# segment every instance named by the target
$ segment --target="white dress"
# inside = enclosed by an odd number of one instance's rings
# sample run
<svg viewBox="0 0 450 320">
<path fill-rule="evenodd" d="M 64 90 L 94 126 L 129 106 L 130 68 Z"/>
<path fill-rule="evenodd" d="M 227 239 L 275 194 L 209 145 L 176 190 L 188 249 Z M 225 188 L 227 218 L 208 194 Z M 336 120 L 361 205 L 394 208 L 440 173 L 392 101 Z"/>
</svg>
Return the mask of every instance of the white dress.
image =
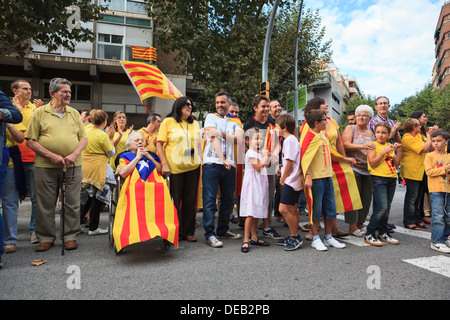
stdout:
<svg viewBox="0 0 450 320">
<path fill-rule="evenodd" d="M 246 217 L 247 216 L 251 216 L 255 218 L 267 218 L 268 214 L 269 199 L 268 190 L 268 182 L 267 171 L 264 166 L 259 173 L 255 170 L 250 162 L 250 158 L 256 158 L 261 161 L 263 157 L 262 155 L 249 149 L 245 156 L 245 168 L 243 181 L 242 185 L 240 205 L 240 216 Z"/>
</svg>

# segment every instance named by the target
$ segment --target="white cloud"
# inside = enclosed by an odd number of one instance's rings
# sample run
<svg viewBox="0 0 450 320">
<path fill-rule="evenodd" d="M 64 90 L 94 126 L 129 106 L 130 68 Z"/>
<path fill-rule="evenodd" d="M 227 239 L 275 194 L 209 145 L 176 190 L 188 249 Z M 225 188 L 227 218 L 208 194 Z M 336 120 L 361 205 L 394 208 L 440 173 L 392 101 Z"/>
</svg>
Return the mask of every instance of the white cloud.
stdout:
<svg viewBox="0 0 450 320">
<path fill-rule="evenodd" d="M 333 60 L 342 73 L 347 74 L 351 77 L 355 76 L 363 91 L 367 94 L 376 96 L 385 95 L 391 98 L 392 104 L 399 103 L 405 98 L 414 94 L 423 88 L 426 83 L 431 80 L 433 66 L 435 61 L 434 52 L 435 48 L 433 36 L 442 5 L 441 1 L 433 4 L 430 0 L 387 0 L 365 1 L 356 0 L 352 1 L 331 1 L 314 3 L 320 10 L 323 25 L 327 28 L 326 39 L 332 39 Z"/>
</svg>

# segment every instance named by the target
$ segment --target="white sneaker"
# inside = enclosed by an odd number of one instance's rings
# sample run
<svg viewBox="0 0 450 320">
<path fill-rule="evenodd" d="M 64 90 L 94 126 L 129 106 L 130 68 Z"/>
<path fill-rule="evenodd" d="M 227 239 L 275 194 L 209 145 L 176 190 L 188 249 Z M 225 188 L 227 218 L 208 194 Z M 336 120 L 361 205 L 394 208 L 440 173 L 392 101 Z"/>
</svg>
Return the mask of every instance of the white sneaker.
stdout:
<svg viewBox="0 0 450 320">
<path fill-rule="evenodd" d="M 339 248 L 339 249 L 347 247 L 346 246 L 346 245 L 337 241 L 337 240 L 332 237 L 328 239 L 324 239 L 324 245 L 327 247 L 331 246 L 335 248 Z"/>
<path fill-rule="evenodd" d="M 450 253 L 450 248 L 444 244 L 440 243 L 431 243 L 431 249 L 435 250 L 442 253 Z"/>
<path fill-rule="evenodd" d="M 98 235 L 107 234 L 109 232 L 108 229 L 103 229 L 99 227 L 93 231 L 89 231 L 88 235 Z"/>
<path fill-rule="evenodd" d="M 223 243 L 216 238 L 215 236 L 213 236 L 209 237 L 206 241 L 207 242 L 209 246 L 214 247 L 222 247 Z"/>
<path fill-rule="evenodd" d="M 367 236 L 367 233 L 364 237 L 364 242 L 374 246 L 379 246 L 380 248 L 383 244 L 376 238 L 369 234 Z"/>
<path fill-rule="evenodd" d="M 311 246 L 312 247 L 319 251 L 325 251 L 329 250 L 327 248 L 320 239 L 317 239 L 312 241 Z"/>
<path fill-rule="evenodd" d="M 379 235 L 378 238 L 381 242 L 385 242 L 387 243 L 396 245 L 399 244 L 399 241 L 387 233 L 385 234 Z"/>
</svg>

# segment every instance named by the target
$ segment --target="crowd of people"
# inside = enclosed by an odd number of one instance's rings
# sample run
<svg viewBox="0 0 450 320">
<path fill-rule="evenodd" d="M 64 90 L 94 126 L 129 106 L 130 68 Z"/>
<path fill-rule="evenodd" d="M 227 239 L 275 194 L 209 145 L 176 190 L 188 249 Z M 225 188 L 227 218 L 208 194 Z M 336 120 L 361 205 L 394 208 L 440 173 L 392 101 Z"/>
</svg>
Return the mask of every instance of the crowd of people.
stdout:
<svg viewBox="0 0 450 320">
<path fill-rule="evenodd" d="M 32 203 L 29 228 L 31 242 L 37 244 L 35 251 L 46 251 L 55 244 L 55 212 L 59 204 L 61 187 L 64 183 L 64 227 L 63 246 L 67 251 L 78 248 L 77 236 L 85 226 L 89 235 L 103 235 L 109 231 L 100 227 L 100 214 L 115 185 L 115 172 L 125 179 L 141 179 L 153 182 L 151 195 L 156 209 L 166 214 L 175 214 L 164 236 L 176 245 L 179 240 L 195 242 L 196 215 L 199 210 L 203 211 L 204 238 L 210 247 L 222 247 L 224 239 L 242 239 L 241 251 L 247 254 L 252 246 L 269 246 L 270 242 L 260 239 L 258 235 L 277 240 L 276 244 L 288 251 L 299 249 L 304 242 L 298 230 L 306 232 L 305 237 L 317 251 L 326 251 L 330 247 L 341 249 L 346 245 L 336 239 L 345 236 L 354 236 L 373 246 L 400 243 L 392 235 L 393 225 L 389 224 L 389 212 L 399 176 L 406 186 L 404 202 L 403 223 L 406 228 L 414 230 L 431 227 L 431 249 L 450 254 L 449 182 L 450 156 L 447 148 L 449 133 L 436 127 L 427 127 L 426 113 L 416 111 L 402 124 L 388 118 L 389 102 L 387 97 L 376 98 L 375 111 L 370 106 L 362 105 L 348 115 L 349 125 L 341 130 L 336 121 L 328 116 L 328 106 L 323 98 L 311 98 L 304 110 L 305 122 L 299 128 L 291 114 L 283 114 L 280 102 L 258 94 L 253 101 L 254 118 L 243 124 L 239 118 L 239 107 L 226 91 L 215 94 L 215 112 L 207 115 L 202 128 L 194 116 L 195 108 L 192 98 L 182 97 L 175 100 L 171 112 L 164 118 L 154 112 L 148 116 L 147 126 L 137 130 L 127 122 L 126 113 L 117 111 L 109 125 L 107 112 L 99 109 L 77 111 L 69 106 L 71 97 L 71 84 L 67 79 L 53 78 L 49 86 L 51 101 L 45 105 L 41 100 L 31 101 L 31 85 L 25 80 L 16 80 L 10 85 L 15 96 L 12 101 L 0 91 L 0 117 L 2 125 L 2 163 L 0 174 L 2 197 L 2 213 L 0 217 L 0 266 L 2 254 L 16 252 L 18 210 L 20 201 L 29 195 Z M 289 228 L 289 235 L 283 238 L 272 226 L 272 214 Z M 149 189 L 136 185 L 128 197 L 145 198 Z M 230 231 L 230 221 L 237 221 L 244 230 L 244 236 Z M 339 229 L 335 217 L 342 212 L 349 231 Z M 299 221 L 299 211 L 307 211 L 310 219 L 304 226 Z M 323 241 L 319 235 L 320 222 L 323 218 L 324 224 Z M 170 184 L 165 192 L 164 177 L 170 174 Z M 235 206 L 238 213 L 238 219 L 232 215 Z M 132 187 L 128 180 L 121 188 Z M 371 205 L 374 210 L 368 219 Z M 148 238 L 154 237 L 149 230 Z"/>
</svg>

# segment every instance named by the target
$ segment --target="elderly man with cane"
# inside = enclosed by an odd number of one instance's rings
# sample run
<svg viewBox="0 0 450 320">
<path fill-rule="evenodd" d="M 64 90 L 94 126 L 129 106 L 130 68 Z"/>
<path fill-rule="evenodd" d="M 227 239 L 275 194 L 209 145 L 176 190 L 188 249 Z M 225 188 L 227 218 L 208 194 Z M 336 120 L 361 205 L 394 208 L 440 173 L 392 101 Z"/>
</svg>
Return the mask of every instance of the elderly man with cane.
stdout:
<svg viewBox="0 0 450 320">
<path fill-rule="evenodd" d="M 46 251 L 53 245 L 56 238 L 55 233 L 55 209 L 59 190 L 64 183 L 64 205 L 61 222 L 61 237 L 64 243 L 63 250 L 73 250 L 77 248 L 76 236 L 80 231 L 80 188 L 82 177 L 81 165 L 82 161 L 81 153 L 87 144 L 87 138 L 79 112 L 69 106 L 71 95 L 71 84 L 68 80 L 61 78 L 53 78 L 50 83 L 49 90 L 52 98 L 51 102 L 35 111 L 30 121 L 25 137 L 28 146 L 36 153 L 35 162 L 35 187 L 38 206 L 36 225 L 36 234 L 40 244 L 34 249 L 38 251 Z"/>
</svg>

